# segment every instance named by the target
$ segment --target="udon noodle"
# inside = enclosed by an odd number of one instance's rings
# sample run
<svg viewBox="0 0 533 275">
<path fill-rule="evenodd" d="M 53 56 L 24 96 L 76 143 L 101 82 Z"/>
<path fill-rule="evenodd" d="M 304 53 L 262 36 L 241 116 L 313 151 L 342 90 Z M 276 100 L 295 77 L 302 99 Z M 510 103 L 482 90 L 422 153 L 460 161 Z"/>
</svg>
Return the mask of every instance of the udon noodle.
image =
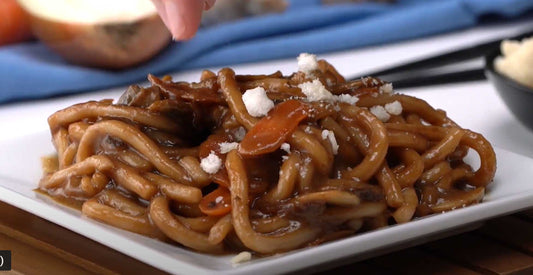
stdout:
<svg viewBox="0 0 533 275">
<path fill-rule="evenodd" d="M 279 71 L 269 75 L 237 75 L 228 67 L 217 72 L 204 71 L 198 83 L 175 82 L 169 77 L 158 78 L 150 74 L 150 87 L 130 86 L 116 103 L 111 100 L 94 101 L 78 104 L 56 112 L 48 119 L 57 156 L 49 159 L 38 189 L 54 198 L 79 202 L 83 215 L 120 228 L 178 244 L 199 252 L 214 253 L 248 250 L 260 254 L 272 254 L 318 244 L 393 224 L 408 222 L 415 218 L 463 207 L 480 202 L 495 173 L 496 157 L 490 144 L 482 135 L 456 125 L 442 110 L 435 110 L 423 100 L 393 92 L 390 84 L 370 77 L 348 82 L 326 61 L 320 60 L 310 71 L 284 76 Z M 481 164 L 474 169 L 463 160 L 469 151 L 477 152 Z M 253 91 L 261 96 L 247 103 L 244 95 Z"/>
</svg>

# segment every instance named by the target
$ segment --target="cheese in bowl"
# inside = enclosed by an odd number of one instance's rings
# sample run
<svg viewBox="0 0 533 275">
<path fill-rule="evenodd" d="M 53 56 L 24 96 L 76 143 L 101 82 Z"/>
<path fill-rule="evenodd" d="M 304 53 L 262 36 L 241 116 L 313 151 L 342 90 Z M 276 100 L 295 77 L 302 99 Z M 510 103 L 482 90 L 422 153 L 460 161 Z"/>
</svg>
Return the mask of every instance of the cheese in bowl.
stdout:
<svg viewBox="0 0 533 275">
<path fill-rule="evenodd" d="M 528 87 L 533 88 L 533 37 L 526 38 L 521 41 L 511 40 L 506 40 L 502 41 L 500 48 L 502 56 L 495 59 L 494 65 L 496 70 L 500 73 Z"/>
</svg>

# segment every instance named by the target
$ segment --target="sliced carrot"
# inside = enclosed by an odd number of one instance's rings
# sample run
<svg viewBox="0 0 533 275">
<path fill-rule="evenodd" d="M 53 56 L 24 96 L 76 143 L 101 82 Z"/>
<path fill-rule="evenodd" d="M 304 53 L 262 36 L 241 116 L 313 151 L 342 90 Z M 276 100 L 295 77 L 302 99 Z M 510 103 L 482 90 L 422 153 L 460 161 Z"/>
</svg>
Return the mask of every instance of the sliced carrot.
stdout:
<svg viewBox="0 0 533 275">
<path fill-rule="evenodd" d="M 213 182 L 214 182 L 229 189 L 230 186 L 229 177 L 226 169 L 224 168 L 226 167 L 223 167 L 217 171 L 218 172 L 213 175 Z"/>
<path fill-rule="evenodd" d="M 212 151 L 216 153 L 220 158 L 220 143 L 225 142 L 231 142 L 232 140 L 231 136 L 227 134 L 223 133 L 215 133 L 217 134 L 212 134 L 204 141 L 200 144 L 199 149 L 199 156 L 200 158 L 204 158 L 208 156 Z"/>
<path fill-rule="evenodd" d="M 31 31 L 29 21 L 29 17 L 25 11 L 20 7 L 16 0 L 2 0 L 0 3 L 0 45 L 18 42 L 26 40 L 31 37 Z"/>
<path fill-rule="evenodd" d="M 227 214 L 231 211 L 231 195 L 229 190 L 226 187 L 220 186 L 210 193 L 203 197 L 199 204 L 200 211 L 205 214 L 211 216 L 219 216 Z"/>
<path fill-rule="evenodd" d="M 256 156 L 272 152 L 276 150 L 285 142 L 287 138 L 296 128 L 301 121 L 307 117 L 307 108 L 305 104 L 296 100 L 289 100 L 279 104 L 265 117 L 260 120 L 245 136 L 241 143 L 240 142 L 239 153 L 243 156 Z"/>
</svg>

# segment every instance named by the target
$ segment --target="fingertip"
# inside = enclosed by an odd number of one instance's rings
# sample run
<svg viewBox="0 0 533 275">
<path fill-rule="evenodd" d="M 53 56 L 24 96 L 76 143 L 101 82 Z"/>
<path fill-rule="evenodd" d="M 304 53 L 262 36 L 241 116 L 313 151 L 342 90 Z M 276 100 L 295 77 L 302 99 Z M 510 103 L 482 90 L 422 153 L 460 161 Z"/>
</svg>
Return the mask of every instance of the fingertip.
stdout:
<svg viewBox="0 0 533 275">
<path fill-rule="evenodd" d="M 152 0 L 152 2 L 154 5 L 161 19 L 167 28 L 168 29 L 170 30 L 170 26 L 167 15 L 165 6 L 162 2 L 161 0 Z"/>
<path fill-rule="evenodd" d="M 208 10 L 213 7 L 214 3 L 215 5 L 216 0 L 207 0 L 205 1 L 204 10 Z"/>
<path fill-rule="evenodd" d="M 164 4 L 168 22 L 168 27 L 172 34 L 174 40 L 187 40 L 195 36 L 197 30 L 199 27 L 201 19 L 201 15 L 203 8 L 203 3 L 198 1 L 165 1 Z"/>
<path fill-rule="evenodd" d="M 196 31 L 186 28 L 180 29 L 176 28 L 175 30 L 171 30 L 172 35 L 172 39 L 175 41 L 179 41 L 188 40 L 192 39 L 195 35 L 196 33 Z"/>
</svg>

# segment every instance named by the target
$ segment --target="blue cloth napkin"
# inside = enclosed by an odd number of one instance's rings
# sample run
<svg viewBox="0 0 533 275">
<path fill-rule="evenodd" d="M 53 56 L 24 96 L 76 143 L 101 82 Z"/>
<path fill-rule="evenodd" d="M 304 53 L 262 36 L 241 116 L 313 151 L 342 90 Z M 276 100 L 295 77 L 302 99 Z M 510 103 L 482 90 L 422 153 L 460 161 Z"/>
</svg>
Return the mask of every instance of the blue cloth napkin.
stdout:
<svg viewBox="0 0 533 275">
<path fill-rule="evenodd" d="M 292 0 L 288 9 L 284 13 L 251 18 L 201 29 L 193 39 L 187 42 L 173 43 L 160 54 L 150 61 L 137 67 L 121 71 L 111 71 L 82 67 L 67 63 L 51 52 L 39 42 L 24 43 L 0 48 L 0 103 L 11 102 L 19 100 L 43 98 L 58 95 L 106 88 L 145 81 L 147 73 L 161 74 L 187 69 L 227 65 L 280 58 L 295 57 L 301 52 L 320 53 L 330 52 L 415 38 L 470 27 L 479 23 L 481 17 L 488 15 L 495 15 L 501 18 L 511 18 L 533 11 L 533 0 L 399 0 L 392 4 L 367 3 L 324 6 L 317 0 Z"/>
</svg>

